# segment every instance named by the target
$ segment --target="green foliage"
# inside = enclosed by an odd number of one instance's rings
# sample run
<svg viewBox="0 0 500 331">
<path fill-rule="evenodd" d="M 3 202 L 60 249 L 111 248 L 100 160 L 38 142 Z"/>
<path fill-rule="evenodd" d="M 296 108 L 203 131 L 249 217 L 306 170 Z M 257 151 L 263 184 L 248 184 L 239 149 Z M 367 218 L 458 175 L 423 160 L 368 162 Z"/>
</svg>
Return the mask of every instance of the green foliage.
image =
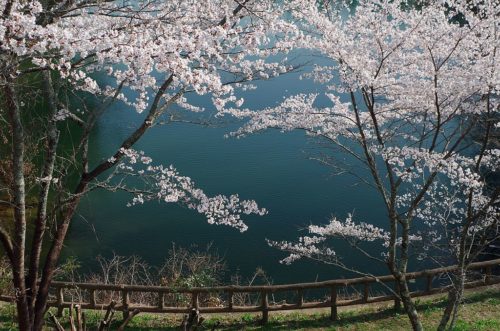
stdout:
<svg viewBox="0 0 500 331">
<path fill-rule="evenodd" d="M 10 331 L 17 330 L 18 328 L 15 317 L 16 313 L 15 305 L 5 304 L 4 305 L 0 305 L 0 330 L 3 331 Z"/>
<path fill-rule="evenodd" d="M 213 271 L 208 269 L 204 269 L 206 270 L 201 270 L 194 274 L 185 277 L 181 277 L 175 280 L 173 286 L 179 288 L 204 287 L 215 286 L 218 282 L 216 275 L 214 275 Z"/>
<path fill-rule="evenodd" d="M 210 250 L 210 246 L 203 250 L 199 250 L 196 246 L 189 249 L 180 247 L 176 247 L 174 243 L 168 254 L 167 258 L 158 273 L 160 277 L 162 285 L 179 288 L 188 287 L 214 286 L 219 285 L 224 272 L 226 268 L 224 260 L 217 253 Z"/>
<path fill-rule="evenodd" d="M 78 276 L 79 269 L 81 268 L 81 265 L 77 258 L 73 256 L 70 256 L 60 265 L 56 271 L 56 277 L 54 277 L 58 280 L 63 280 L 76 281 L 76 280 Z"/>
<path fill-rule="evenodd" d="M 247 313 L 246 313 L 242 315 L 241 318 L 242 321 L 248 323 L 252 323 L 254 320 L 254 315 Z"/>
<path fill-rule="evenodd" d="M 456 331 L 473 331 L 500 330 L 500 320 L 498 319 L 486 319 L 484 320 L 480 320 L 471 322 L 467 322 L 460 320 L 457 321 L 456 325 L 453 330 Z"/>
<path fill-rule="evenodd" d="M 5 294 L 11 291 L 12 286 L 11 283 L 12 275 L 10 266 L 6 258 L 0 258 L 0 294 Z"/>
</svg>

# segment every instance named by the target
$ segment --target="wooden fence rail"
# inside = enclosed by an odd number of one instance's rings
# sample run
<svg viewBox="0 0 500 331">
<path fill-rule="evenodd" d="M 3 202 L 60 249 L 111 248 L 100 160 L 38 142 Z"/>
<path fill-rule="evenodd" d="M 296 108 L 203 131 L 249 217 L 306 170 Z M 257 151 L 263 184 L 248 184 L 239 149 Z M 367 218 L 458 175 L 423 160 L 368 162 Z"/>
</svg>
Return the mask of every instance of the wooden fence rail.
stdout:
<svg viewBox="0 0 500 331">
<path fill-rule="evenodd" d="M 49 307 L 57 307 L 59 314 L 73 304 L 79 304 L 82 309 L 105 310 L 109 302 L 98 302 L 97 298 L 98 292 L 109 291 L 120 293 L 120 299 L 115 309 L 123 312 L 125 318 L 130 311 L 137 309 L 142 312 L 167 313 L 188 313 L 191 309 L 195 308 L 204 313 L 262 312 L 262 323 L 267 322 L 270 311 L 308 309 L 329 307 L 331 311 L 330 317 L 333 321 L 338 319 L 337 307 L 394 300 L 396 307 L 400 306 L 399 299 L 393 294 L 388 295 L 370 296 L 372 285 L 376 284 L 393 285 L 395 278 L 391 275 L 385 276 L 330 280 L 321 282 L 280 285 L 250 286 L 232 286 L 173 288 L 161 286 L 121 285 L 62 282 L 54 281 L 51 285 L 55 292 L 55 299 L 49 302 Z M 425 289 L 412 292 L 413 297 L 424 296 L 446 291 L 450 285 L 433 287 L 433 280 L 439 276 L 457 270 L 457 266 L 452 266 L 416 272 L 408 273 L 407 278 L 411 280 L 423 279 L 425 283 Z M 479 277 L 465 285 L 468 288 L 500 283 L 500 277 L 492 276 L 492 268 L 500 264 L 500 259 L 487 261 L 470 264 L 469 270 L 480 270 Z M 234 295 L 243 293 L 252 293 L 260 296 L 259 304 L 236 306 L 234 300 Z M 157 298 L 156 305 L 135 304 L 130 299 L 132 293 L 154 293 Z M 174 295 L 182 295 L 190 297 L 190 304 L 183 306 L 165 306 L 165 298 L 167 294 Z M 223 295 L 226 299 L 221 305 L 213 306 L 205 306 L 200 303 L 200 295 L 215 294 Z M 308 290 L 326 290 L 328 294 L 327 300 L 306 302 L 303 294 Z M 269 296 L 280 292 L 296 293 L 294 303 L 285 302 L 277 303 L 269 301 Z M 357 286 L 361 295 L 356 298 L 339 299 L 338 290 L 349 286 Z M 63 293 L 76 290 L 86 293 L 88 298 L 88 302 L 78 302 L 66 301 Z M 0 296 L 0 301 L 12 301 L 13 297 L 5 296 Z"/>
</svg>

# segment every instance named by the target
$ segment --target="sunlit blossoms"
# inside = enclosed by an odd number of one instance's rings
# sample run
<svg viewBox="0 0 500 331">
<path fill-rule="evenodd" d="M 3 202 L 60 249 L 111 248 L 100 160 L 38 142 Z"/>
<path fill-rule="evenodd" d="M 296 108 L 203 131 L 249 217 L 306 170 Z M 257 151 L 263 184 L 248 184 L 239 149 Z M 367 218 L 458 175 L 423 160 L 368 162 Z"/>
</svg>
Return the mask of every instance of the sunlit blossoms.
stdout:
<svg viewBox="0 0 500 331">
<path fill-rule="evenodd" d="M 198 112 L 207 109 L 191 103 L 187 96 L 191 93 L 211 95 L 214 110 L 222 111 L 228 103 L 239 108 L 245 101 L 234 94 L 238 88 L 247 88 L 246 83 L 256 79 L 267 79 L 287 72 L 292 68 L 285 60 L 267 61 L 266 57 L 273 54 L 284 54 L 294 47 L 295 41 L 306 37 L 285 15 L 308 1 L 292 1 L 287 6 L 267 1 L 244 1 L 240 3 L 228 0 L 201 1 L 140 1 L 129 4 L 114 2 L 69 2 L 46 9 L 37 1 L 11 3 L 1 0 L 0 8 L 9 8 L 10 14 L 0 18 L 0 49 L 15 65 L 25 62 L 30 65 L 15 70 L 12 78 L 46 70 L 57 71 L 61 78 L 78 90 L 119 101 L 133 107 L 137 112 L 150 111 L 143 129 L 153 126 L 160 116 L 174 105 L 189 111 Z M 148 167 L 142 173 L 159 181 L 153 184 L 158 190 L 158 199 L 168 202 L 180 202 L 207 215 L 209 222 L 234 225 L 241 229 L 245 228 L 237 214 L 261 213 L 254 202 L 240 201 L 237 195 L 229 197 L 220 196 L 207 198 L 201 190 L 195 189 L 189 178 L 178 176 L 174 168 Z M 152 162 L 143 156 L 133 154 L 126 143 L 107 160 L 106 168 L 117 165 L 124 156 L 129 164 Z M 54 114 L 54 121 L 73 120 L 81 124 L 87 119 L 69 105 Z M 142 202 L 147 198 L 139 196 L 133 201 Z"/>
<path fill-rule="evenodd" d="M 347 240 L 362 241 L 371 241 L 380 240 L 386 244 L 389 240 L 389 235 L 386 231 L 371 224 L 363 223 L 356 224 L 353 220 L 351 214 L 344 220 L 339 220 L 336 218 L 332 218 L 329 223 L 323 226 L 311 225 L 308 228 L 308 232 L 312 235 L 308 236 L 300 237 L 297 243 L 283 241 L 283 242 L 268 241 L 269 244 L 285 251 L 290 252 L 290 255 L 281 261 L 282 263 L 289 264 L 296 260 L 305 257 L 327 262 L 336 261 L 337 254 L 332 248 L 328 246 L 327 240 L 336 237 L 343 238 Z"/>
<path fill-rule="evenodd" d="M 286 263 L 301 257 L 322 258 L 342 266 L 339 252 L 330 246 L 329 238 L 343 238 L 360 250 L 367 243 L 381 243 L 379 250 L 362 253 L 387 265 L 397 284 L 397 291 L 415 330 L 422 330 L 405 275 L 415 249 L 420 257 L 460 264 L 463 272 L 489 242 L 499 237 L 499 225 L 498 144 L 500 87 L 498 22 L 500 3 L 494 0 L 408 1 L 364 0 L 343 2 L 304 0 L 278 1 L 260 0 L 78 1 L 22 1 L 0 0 L 0 43 L 1 133 L 5 131 L 9 162 L 7 174 L 14 181 L 4 186 L 13 208 L 14 230 L 0 228 L 0 240 L 12 266 L 19 326 L 20 330 L 42 330 L 50 288 L 69 227 L 82 197 L 92 189 L 126 190 L 133 195 L 131 205 L 153 200 L 178 203 L 205 215 L 209 223 L 229 225 L 245 231 L 241 215 L 266 213 L 253 201 L 241 200 L 237 195 L 209 197 L 172 166 L 153 165 L 153 160 L 133 147 L 153 126 L 175 121 L 174 111 L 199 112 L 209 109 L 219 116 L 231 115 L 248 121 L 232 135 L 242 136 L 268 129 L 301 130 L 345 153 L 336 166 L 340 173 L 350 173 L 377 190 L 387 216 L 386 223 L 374 225 L 375 221 L 333 218 L 327 225 L 309 227 L 309 234 L 292 243 L 272 243 L 291 253 Z M 323 91 L 286 97 L 281 104 L 258 111 L 248 109 L 238 91 L 256 88 L 250 81 L 275 77 L 294 69 L 285 57 L 290 50 L 299 48 L 327 59 L 302 76 L 324 85 Z M 113 103 L 143 114 L 109 155 L 100 155 L 88 144 L 102 116 Z M 37 192 L 32 233 L 26 230 L 30 215 L 26 211 L 26 192 Z M 206 95 L 211 102 L 200 107 L 189 95 Z M 132 177 L 147 185 L 123 185 L 122 179 Z M 70 136 L 71 146 L 57 143 L 63 134 Z M 365 169 L 361 176 L 347 163 L 356 163 Z M 24 132 L 36 119 L 39 132 Z M 26 172 L 29 164 L 35 167 L 32 181 Z M 36 161 L 29 160 L 30 149 L 37 151 Z M 79 129 L 68 134 L 68 127 L 75 125 Z M 47 105 L 47 111 L 40 111 L 39 104 Z M 463 277 L 455 288 L 463 289 Z M 319 99 L 329 99 L 329 104 L 320 104 Z"/>
<path fill-rule="evenodd" d="M 500 78 L 498 62 L 499 52 L 498 23 L 499 3 L 492 1 L 473 2 L 448 1 L 446 7 L 440 2 L 430 2 L 419 8 L 388 1 L 360 1 L 358 5 L 350 8 L 340 6 L 338 13 L 332 8 L 322 14 L 314 7 L 305 7 L 297 15 L 311 36 L 308 45 L 300 45 L 318 51 L 331 60 L 329 65 L 317 66 L 305 76 L 324 84 L 325 93 L 332 106 L 316 107 L 318 94 L 290 96 L 278 106 L 256 112 L 246 109 L 228 109 L 225 113 L 248 119 L 247 123 L 230 135 L 241 136 L 269 129 L 288 131 L 298 129 L 331 143 L 353 160 L 361 162 L 371 173 L 371 182 L 381 195 L 391 221 L 380 228 L 362 223 L 355 225 L 349 216 L 344 222 L 334 219 L 322 227 L 310 227 L 309 232 L 327 237 L 355 238 L 360 242 L 384 237 L 383 244 L 388 248 L 403 242 L 420 245 L 443 245 L 443 240 L 452 241 L 442 233 L 452 233 L 459 236 L 463 225 L 471 232 L 487 231 L 498 222 L 498 190 L 486 182 L 486 177 L 498 170 L 499 153 L 490 143 L 494 127 L 498 122 Z M 317 251 L 317 240 L 305 242 L 301 240 L 297 247 L 285 242 L 280 248 L 293 253 L 295 257 Z M 399 231 L 389 240 L 391 222 L 397 228 L 406 222 L 411 229 L 402 237 Z M 474 128 L 486 121 L 486 134 Z M 469 224 L 477 212 L 481 219 Z M 454 244 L 452 256 L 460 250 Z M 474 145 L 469 144 L 471 139 L 479 142 Z M 351 172 L 348 166 L 342 172 Z"/>
<path fill-rule="evenodd" d="M 423 330 L 418 314 L 412 300 L 406 275 L 410 261 L 416 257 L 428 264 L 459 264 L 460 270 L 452 279 L 449 302 L 439 329 L 443 330 L 454 323 L 462 295 L 468 267 L 489 245 L 500 237 L 500 189 L 498 183 L 499 156 L 498 145 L 500 73 L 499 58 L 499 23 L 500 3 L 496 1 L 403 1 L 363 0 L 350 7 L 324 3 L 319 12 L 316 6 L 303 7 L 295 14 L 310 38 L 299 46 L 321 53 L 330 63 L 316 66 L 303 78 L 310 78 L 325 87 L 322 93 L 296 95 L 286 98 L 280 105 L 256 112 L 248 109 L 226 109 L 225 113 L 248 121 L 231 135 L 238 137 L 268 129 L 277 129 L 282 131 L 301 130 L 344 154 L 320 156 L 325 164 L 332 165 L 337 173 L 352 175 L 378 192 L 387 218 L 383 220 L 355 220 L 350 216 L 343 220 L 334 217 L 324 226 L 309 226 L 309 236 L 300 237 L 296 242 L 268 242 L 273 246 L 291 254 L 281 262 L 289 263 L 304 257 L 353 270 L 335 249 L 336 237 L 345 240 L 366 258 L 386 265 L 396 281 L 401 299 L 414 330 Z M 321 94 L 329 98 L 330 105 L 321 105 L 325 99 Z M 381 243 L 377 250 L 374 245 L 369 242 Z"/>
<path fill-rule="evenodd" d="M 294 67 L 286 59 L 286 55 L 296 44 L 309 38 L 290 17 L 292 11 L 309 7 L 314 1 L 223 0 L 115 1 L 81 0 L 72 1 L 0 0 L 0 134 L 8 152 L 2 160 L 6 176 L 14 181 L 0 187 L 11 199 L 8 204 L 15 210 L 12 229 L 0 227 L 0 243 L 10 260 L 16 293 L 17 317 L 20 330 L 41 330 L 44 323 L 50 287 L 68 231 L 81 199 L 91 190 L 102 188 L 110 190 L 126 190 L 133 196 L 131 205 L 153 200 L 178 203 L 205 215 L 209 223 L 229 225 L 245 231 L 241 215 L 266 213 L 253 201 L 241 200 L 238 195 L 209 197 L 187 177 L 181 175 L 172 167 L 153 165 L 151 158 L 134 150 L 134 146 L 154 126 L 170 124 L 180 116 L 190 117 L 191 112 L 210 111 L 214 113 L 233 107 L 242 107 L 246 101 L 236 92 L 255 88 L 252 80 L 267 79 L 292 71 Z M 103 156 L 100 147 L 91 144 L 102 118 L 107 116 L 109 121 L 127 121 L 124 136 L 116 135 L 116 141 L 110 142 L 112 151 Z M 26 213 L 26 192 L 34 195 L 36 211 Z M 123 185 L 120 179 L 137 177 L 143 186 Z M 196 95 L 204 95 L 208 102 L 201 106 L 194 101 Z M 126 117 L 123 112 L 131 110 L 143 115 Z"/>
<path fill-rule="evenodd" d="M 293 40 L 300 34 L 295 25 L 283 19 L 286 7 L 267 1 L 246 1 L 234 16 L 232 12 L 239 6 L 237 2 L 227 0 L 195 1 L 138 1 L 128 5 L 112 2 L 100 2 L 86 5 L 86 1 L 63 4 L 48 13 L 43 12 L 40 2 L 14 2 L 8 18 L 0 18 L 0 48 L 16 55 L 21 62 L 25 58 L 41 69 L 53 69 L 77 88 L 95 94 L 114 95 L 113 83 L 135 92 L 135 98 L 128 100 L 123 93 L 117 96 L 132 106 L 141 113 L 149 106 L 151 92 L 161 87 L 163 74 L 172 75 L 173 80 L 165 94 L 165 99 L 169 99 L 167 91 L 192 91 L 198 94 L 213 93 L 215 106 L 222 107 L 229 101 L 242 103 L 234 98 L 234 88 L 229 82 L 243 82 L 258 78 L 266 79 L 286 72 L 289 68 L 286 63 L 264 61 L 261 57 L 289 50 Z M 106 73 L 110 79 L 107 84 L 94 78 L 93 73 Z M 1 0 L 0 8 L 5 7 L 6 1 Z M 253 60 L 246 59 L 249 55 L 258 57 Z M 191 107 L 182 101 L 181 106 Z"/>
<path fill-rule="evenodd" d="M 169 203 L 178 203 L 206 216 L 208 223 L 233 227 L 243 232 L 248 228 L 240 217 L 249 214 L 263 215 L 267 213 L 266 209 L 260 208 L 254 200 L 241 200 L 237 194 L 229 196 L 220 195 L 209 197 L 201 189 L 197 188 L 191 178 L 181 175 L 173 166 L 165 167 L 161 165 L 151 165 L 152 159 L 144 155 L 144 152 L 129 149 L 121 151 L 126 155 L 117 166 L 116 172 L 110 177 L 108 182 L 100 182 L 99 186 L 115 190 L 119 189 L 131 192 L 135 195 L 127 206 L 131 206 L 153 200 Z M 127 176 L 134 183 L 133 177 L 138 177 L 142 186 L 133 186 L 133 184 L 125 184 L 129 181 L 122 179 Z"/>
</svg>

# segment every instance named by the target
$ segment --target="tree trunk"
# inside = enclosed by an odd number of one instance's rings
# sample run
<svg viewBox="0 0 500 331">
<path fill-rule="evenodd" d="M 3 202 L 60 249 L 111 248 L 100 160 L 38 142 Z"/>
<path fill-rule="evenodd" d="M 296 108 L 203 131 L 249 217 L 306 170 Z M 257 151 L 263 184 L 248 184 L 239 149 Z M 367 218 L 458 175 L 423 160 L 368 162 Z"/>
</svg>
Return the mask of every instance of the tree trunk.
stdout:
<svg viewBox="0 0 500 331">
<path fill-rule="evenodd" d="M 458 316 L 458 310 L 462 301 L 463 297 L 464 289 L 464 285 L 463 278 L 461 278 L 461 280 L 456 292 L 456 299 L 454 304 L 452 318 L 450 322 L 449 329 L 449 330 L 453 330 Z"/>
<path fill-rule="evenodd" d="M 69 203 L 69 205 L 65 211 L 62 223 L 58 226 L 58 230 L 54 238 L 46 259 L 36 299 L 34 314 L 34 321 L 33 330 L 42 330 L 44 322 L 44 316 L 47 306 L 49 290 L 57 265 L 70 222 L 75 212 L 80 200 L 82 191 L 84 192 L 88 183 L 82 180 L 73 198 Z"/>
<path fill-rule="evenodd" d="M 25 281 L 25 257 L 26 223 L 25 189 L 24 168 L 24 134 L 19 106 L 13 86 L 13 82 L 10 78 L 6 78 L 7 83 L 4 88 L 5 105 L 8 113 L 12 134 L 12 169 L 13 179 L 14 217 L 13 256 L 12 264 L 13 276 L 13 282 L 16 293 L 16 303 L 20 330 L 28 330 L 29 326 L 29 315 L 27 303 Z"/>
<path fill-rule="evenodd" d="M 55 121 L 52 117 L 49 121 L 49 126 L 47 130 L 47 145 L 45 153 L 42 176 L 45 180 L 41 181 L 38 205 L 37 210 L 37 216 L 35 222 L 35 228 L 32 243 L 28 276 L 26 281 L 28 301 L 28 306 L 30 314 L 30 325 L 33 325 L 34 321 L 35 296 L 36 298 L 38 284 L 37 283 L 39 272 L 41 255 L 47 217 L 47 207 L 49 196 L 51 181 L 53 175 L 56 158 L 56 152 L 59 135 Z M 43 72 L 44 91 L 49 107 L 49 116 L 53 117 L 57 111 L 56 98 L 52 84 L 51 74 L 48 70 Z"/>
<path fill-rule="evenodd" d="M 393 274 L 398 282 L 399 288 L 399 293 L 406 313 L 411 323 L 413 330 L 420 331 L 423 329 L 418 313 L 411 297 L 406 276 L 409 257 L 409 243 L 410 227 L 411 217 L 409 217 L 402 221 L 401 247 L 400 252 L 401 255 L 400 260 L 400 264 L 398 270 Z"/>
<path fill-rule="evenodd" d="M 449 290 L 447 304 L 442 316 L 440 323 L 437 330 L 440 331 L 448 330 L 452 330 L 455 324 L 458 313 L 458 309 L 462 300 L 463 296 L 464 287 L 465 279 L 465 272 L 461 272 L 458 274 L 453 276 L 452 284 L 452 288 Z"/>
<path fill-rule="evenodd" d="M 413 331 L 422 331 L 423 329 L 420 318 L 417 311 L 412 299 L 410 293 L 406 279 L 398 279 L 399 293 L 403 306 L 411 323 Z"/>
</svg>

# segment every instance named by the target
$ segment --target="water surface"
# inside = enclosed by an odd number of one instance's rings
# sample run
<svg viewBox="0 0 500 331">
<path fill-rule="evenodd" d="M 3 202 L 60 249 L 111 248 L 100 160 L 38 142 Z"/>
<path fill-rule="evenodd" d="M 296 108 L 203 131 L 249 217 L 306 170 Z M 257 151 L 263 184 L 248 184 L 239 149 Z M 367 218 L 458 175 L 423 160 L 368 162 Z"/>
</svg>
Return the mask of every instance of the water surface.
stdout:
<svg viewBox="0 0 500 331">
<path fill-rule="evenodd" d="M 134 148 L 144 150 L 156 163 L 173 164 L 182 174 L 190 177 L 209 194 L 226 194 L 239 193 L 243 199 L 253 199 L 270 211 L 267 215 L 245 217 L 250 230 L 243 234 L 232 228 L 208 225 L 203 216 L 177 205 L 151 202 L 139 206 L 125 207 L 130 197 L 125 193 L 93 192 L 83 200 L 70 230 L 64 256 L 77 256 L 87 269 L 95 266 L 95 257 L 100 254 L 106 256 L 115 253 L 121 255 L 138 254 L 155 266 L 164 259 L 173 242 L 186 247 L 195 244 L 202 248 L 210 243 L 226 259 L 230 273 L 238 272 L 245 277 L 250 277 L 257 267 L 262 267 L 276 283 L 322 280 L 353 276 L 337 268 L 308 261 L 299 262 L 287 267 L 277 262 L 287 254 L 267 246 L 265 238 L 276 240 L 292 240 L 307 233 L 303 229 L 308 225 L 325 223 L 332 216 L 344 217 L 353 211 L 357 219 L 383 225 L 386 218 L 380 199 L 375 191 L 347 176 L 332 176 L 332 170 L 309 158 L 320 151 L 330 153 L 302 132 L 283 133 L 273 130 L 240 139 L 224 138 L 225 134 L 238 127 L 238 123 L 228 123 L 210 127 L 184 123 L 153 127 Z M 140 122 L 142 116 L 118 103 L 103 116 L 91 141 L 94 151 L 93 160 L 108 158 L 121 142 Z M 246 106 L 255 109 L 277 104 L 284 96 L 296 93 L 321 92 L 322 87 L 309 81 L 299 80 L 300 73 L 293 73 L 272 80 L 257 82 L 258 90 L 245 93 Z M 338 242 L 334 245 L 350 265 L 375 273 L 386 273 L 384 266 L 368 263 L 344 243 Z M 207 97 L 190 96 L 191 100 L 211 109 Z M 343 159 L 343 154 L 333 155 Z"/>
</svg>

